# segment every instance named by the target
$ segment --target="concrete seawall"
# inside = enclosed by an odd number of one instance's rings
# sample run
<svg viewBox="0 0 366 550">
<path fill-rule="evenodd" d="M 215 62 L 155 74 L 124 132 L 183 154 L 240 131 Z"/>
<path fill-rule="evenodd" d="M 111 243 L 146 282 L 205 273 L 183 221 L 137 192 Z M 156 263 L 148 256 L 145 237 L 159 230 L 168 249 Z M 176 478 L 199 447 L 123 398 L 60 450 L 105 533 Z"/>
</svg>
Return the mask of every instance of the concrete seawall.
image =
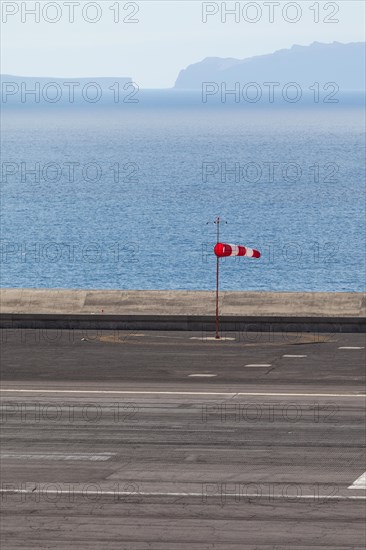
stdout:
<svg viewBox="0 0 366 550">
<path fill-rule="evenodd" d="M 0 328 L 41 328 L 163 330 L 208 330 L 214 330 L 215 293 L 210 291 L 133 291 L 101 290 L 15 289 L 1 289 L 0 294 Z M 362 293 L 276 292 L 220 292 L 220 314 L 222 331 L 251 330 L 269 330 L 343 332 L 366 332 L 366 296 Z"/>
</svg>

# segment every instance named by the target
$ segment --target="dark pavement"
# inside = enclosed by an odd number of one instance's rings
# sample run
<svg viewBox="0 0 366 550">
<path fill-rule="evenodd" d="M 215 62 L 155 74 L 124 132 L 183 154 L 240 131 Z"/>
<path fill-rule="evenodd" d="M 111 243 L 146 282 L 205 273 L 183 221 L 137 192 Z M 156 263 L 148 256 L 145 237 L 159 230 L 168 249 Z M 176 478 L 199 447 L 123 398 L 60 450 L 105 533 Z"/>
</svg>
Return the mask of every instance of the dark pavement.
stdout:
<svg viewBox="0 0 366 550">
<path fill-rule="evenodd" d="M 21 549 L 206 550 L 359 550 L 365 548 L 366 489 L 363 477 L 365 470 L 365 334 L 274 334 L 268 333 L 224 334 L 225 340 L 215 341 L 209 333 L 4 330 L 0 332 L 2 393 L 1 466 L 2 511 L 1 528 L 2 550 Z"/>
</svg>

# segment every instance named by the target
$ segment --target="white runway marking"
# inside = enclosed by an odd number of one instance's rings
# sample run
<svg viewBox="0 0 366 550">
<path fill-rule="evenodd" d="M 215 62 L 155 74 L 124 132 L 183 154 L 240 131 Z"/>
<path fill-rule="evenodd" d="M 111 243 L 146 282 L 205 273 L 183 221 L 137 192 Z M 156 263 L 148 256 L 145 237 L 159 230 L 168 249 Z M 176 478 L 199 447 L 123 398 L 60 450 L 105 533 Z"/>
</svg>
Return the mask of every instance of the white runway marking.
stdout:
<svg viewBox="0 0 366 550">
<path fill-rule="evenodd" d="M 343 350 L 359 350 L 364 349 L 364 347 L 356 346 L 341 346 L 343 347 L 338 347 L 338 349 Z"/>
<path fill-rule="evenodd" d="M 245 367 L 262 367 L 264 368 L 271 367 L 271 364 L 246 364 Z"/>
<path fill-rule="evenodd" d="M 203 374 L 198 373 L 196 374 L 191 374 L 187 376 L 192 377 L 215 377 L 218 375 L 214 374 L 202 373 Z"/>
<path fill-rule="evenodd" d="M 354 481 L 352 485 L 349 486 L 348 489 L 361 489 L 366 490 L 366 472 Z"/>
<path fill-rule="evenodd" d="M 306 355 L 295 355 L 285 354 L 287 355 L 283 355 L 282 357 L 287 358 L 304 358 L 308 356 Z"/>
<path fill-rule="evenodd" d="M 196 340 L 205 341 L 209 340 L 218 341 L 233 341 L 236 339 L 233 337 L 221 337 L 217 339 L 214 337 L 190 337 L 191 340 Z"/>
<path fill-rule="evenodd" d="M 24 460 L 46 460 L 77 461 L 105 461 L 110 459 L 116 453 L 104 453 L 92 454 L 78 453 L 74 454 L 56 453 L 16 453 L 1 453 L 0 457 L 1 459 Z"/>
<path fill-rule="evenodd" d="M 212 454 L 213 453 L 212 448 L 193 448 L 189 450 L 188 449 L 183 447 L 184 448 L 175 448 L 174 451 L 179 451 L 191 454 L 191 453 L 200 452 L 208 452 Z M 265 448 L 261 449 L 246 449 L 245 453 L 252 452 L 268 452 L 268 448 Z M 214 453 L 221 452 L 232 452 L 232 448 L 226 449 L 219 449 L 215 447 L 214 449 Z"/>
<path fill-rule="evenodd" d="M 150 334 L 147 336 L 155 338 L 160 338 L 177 339 L 185 339 L 185 337 L 181 336 L 176 336 L 158 335 L 150 335 Z M 146 336 L 145 334 L 144 336 Z"/>
<path fill-rule="evenodd" d="M 352 397 L 365 399 L 366 394 L 361 392 L 347 393 L 318 393 L 278 392 L 209 392 L 187 391 L 166 391 L 152 390 L 148 391 L 132 390 L 76 390 L 54 389 L 19 389 L 7 388 L 5 389 L 0 389 L 0 392 L 7 393 L 50 394 L 59 394 L 102 395 L 148 395 L 197 396 L 224 396 L 232 398 L 238 396 L 252 396 L 275 397 L 279 396 L 288 397 L 323 397 L 327 398 L 332 397 Z"/>
<path fill-rule="evenodd" d="M 87 497 L 96 496 L 100 497 L 104 496 L 121 497 L 136 497 L 140 496 L 153 497 L 157 496 L 166 497 L 193 497 L 215 498 L 227 497 L 244 499 L 248 498 L 253 499 L 267 499 L 272 500 L 277 499 L 293 501 L 298 500 L 312 500 L 316 501 L 325 500 L 366 500 L 366 495 L 322 495 L 314 494 L 289 496 L 280 494 L 260 494 L 256 493 L 238 494 L 231 493 L 225 494 L 220 492 L 219 494 L 204 494 L 202 492 L 138 492 L 134 493 L 125 491 L 120 492 L 116 490 L 78 490 L 74 488 L 68 489 L 51 489 L 46 485 L 44 488 L 35 486 L 33 489 L 21 489 L 11 488 L 7 489 L 3 488 L 0 489 L 0 494 L 37 494 L 36 491 L 43 492 L 48 496 L 53 495 L 61 496 L 62 495 Z"/>
</svg>

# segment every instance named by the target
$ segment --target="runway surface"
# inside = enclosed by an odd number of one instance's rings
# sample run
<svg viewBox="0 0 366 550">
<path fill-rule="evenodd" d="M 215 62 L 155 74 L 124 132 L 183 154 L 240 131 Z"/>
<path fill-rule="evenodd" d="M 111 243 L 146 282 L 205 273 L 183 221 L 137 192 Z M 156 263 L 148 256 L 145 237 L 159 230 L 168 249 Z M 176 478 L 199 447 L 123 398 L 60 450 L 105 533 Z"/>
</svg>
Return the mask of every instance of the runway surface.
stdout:
<svg viewBox="0 0 366 550">
<path fill-rule="evenodd" d="M 227 333 L 217 342 L 209 332 L 127 332 L 24 330 L 1 330 L 1 440 L 1 550 L 24 549 L 189 550 L 359 550 L 365 547 L 366 492 L 365 465 L 365 334 Z"/>
</svg>

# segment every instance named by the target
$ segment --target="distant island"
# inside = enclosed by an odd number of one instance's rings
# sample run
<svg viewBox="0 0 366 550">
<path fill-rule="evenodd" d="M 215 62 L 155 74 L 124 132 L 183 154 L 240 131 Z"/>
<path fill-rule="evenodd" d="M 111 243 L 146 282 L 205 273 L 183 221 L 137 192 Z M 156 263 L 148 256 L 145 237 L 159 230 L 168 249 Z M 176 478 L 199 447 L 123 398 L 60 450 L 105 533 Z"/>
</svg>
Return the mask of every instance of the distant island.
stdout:
<svg viewBox="0 0 366 550">
<path fill-rule="evenodd" d="M 80 78 L 76 77 L 67 77 L 63 78 L 45 77 L 16 76 L 8 74 L 0 75 L 1 87 L 1 103 L 8 104 L 27 104 L 47 103 L 51 104 L 58 103 L 76 103 L 80 104 L 80 102 L 93 103 L 98 102 L 105 98 L 110 101 L 118 102 L 128 95 L 133 96 L 139 88 L 133 84 L 131 77 L 84 77 Z"/>
<path fill-rule="evenodd" d="M 209 57 L 180 71 L 173 88 L 150 90 L 154 92 L 172 92 L 201 91 L 203 83 L 225 83 L 228 90 L 237 83 L 245 84 L 253 82 L 261 85 L 266 82 L 277 83 L 282 86 L 288 83 L 294 82 L 307 89 L 317 82 L 321 86 L 330 82 L 336 82 L 341 91 L 365 91 L 365 55 L 366 43 L 360 42 L 345 44 L 334 42 L 330 44 L 315 42 L 308 46 L 293 45 L 291 48 L 278 50 L 273 53 L 244 59 Z M 64 96 L 68 90 L 73 90 L 76 96 L 89 88 L 92 95 L 93 82 L 101 89 L 113 95 L 124 90 L 124 85 L 131 85 L 125 89 L 134 98 L 140 88 L 131 77 L 47 77 L 16 76 L 4 73 L 0 78 L 2 85 L 2 94 L 7 97 L 7 101 L 16 100 L 22 89 L 31 90 L 37 86 L 41 91 L 50 89 L 49 94 L 56 93 L 52 88 L 61 87 Z"/>
<path fill-rule="evenodd" d="M 308 46 L 295 45 L 288 49 L 282 49 L 270 54 L 243 59 L 210 57 L 189 66 L 180 72 L 175 84 L 174 88 L 180 90 L 201 90 L 203 82 L 212 82 L 219 83 L 224 82 L 228 85 L 238 82 L 244 83 L 253 82 L 261 83 L 266 82 L 278 82 L 282 84 L 290 82 L 295 82 L 304 87 L 310 86 L 315 82 L 323 83 L 336 82 L 342 90 L 360 91 L 365 89 L 365 43 L 361 42 L 345 44 L 334 42 L 330 44 L 315 42 Z"/>
</svg>

